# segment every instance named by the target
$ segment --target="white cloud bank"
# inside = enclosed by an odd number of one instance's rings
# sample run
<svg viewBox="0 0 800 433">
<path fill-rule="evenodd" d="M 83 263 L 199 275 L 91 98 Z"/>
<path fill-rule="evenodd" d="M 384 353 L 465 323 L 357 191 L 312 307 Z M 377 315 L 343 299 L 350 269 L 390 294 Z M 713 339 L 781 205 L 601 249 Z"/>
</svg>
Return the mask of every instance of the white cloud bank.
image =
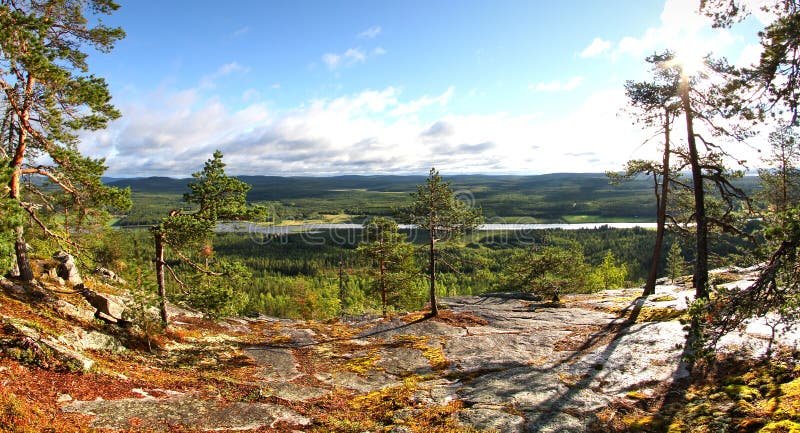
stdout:
<svg viewBox="0 0 800 433">
<path fill-rule="evenodd" d="M 104 131 L 85 134 L 82 147 L 88 154 L 107 157 L 110 176 L 139 176 L 143 175 L 184 176 L 199 169 L 215 148 L 223 151 L 231 173 L 240 174 L 328 175 L 346 173 L 423 173 L 432 165 L 447 173 L 481 172 L 486 173 L 540 173 L 560 171 L 600 171 L 621 166 L 641 141 L 629 121 L 617 115 L 625 96 L 621 89 L 597 93 L 566 116 L 554 120 L 532 115 L 488 114 L 455 114 L 431 115 L 444 112 L 457 91 L 451 87 L 438 94 L 408 99 L 397 88 L 389 87 L 381 90 L 368 90 L 338 98 L 313 100 L 287 112 L 271 112 L 264 103 L 254 102 L 240 109 L 230 109 L 213 97 L 204 97 L 199 89 L 156 92 L 134 103 L 121 105 L 124 117 Z"/>
<path fill-rule="evenodd" d="M 223 151 L 231 173 L 301 175 L 425 173 L 432 165 L 447 173 L 514 173 L 597 172 L 619 168 L 630 158 L 658 158 L 655 144 L 641 145 L 644 138 L 651 136 L 620 113 L 626 102 L 622 85 L 587 95 L 582 103 L 566 112 L 543 115 L 514 115 L 501 112 L 482 114 L 457 114 L 449 108 L 457 94 L 454 88 L 442 89 L 441 93 L 410 98 L 394 87 L 363 91 L 336 98 L 312 100 L 287 111 L 274 112 L 253 93 L 243 95 L 241 108 L 228 107 L 211 94 L 214 80 L 226 74 L 246 72 L 246 68 L 232 62 L 209 75 L 210 86 L 201 85 L 193 89 L 162 89 L 120 106 L 124 116 L 104 131 L 84 134 L 82 148 L 89 155 L 106 157 L 110 176 L 185 176 L 199 169 L 215 148 Z M 589 57 L 602 54 L 642 56 L 670 46 L 669 41 L 693 42 L 708 26 L 707 18 L 691 15 L 696 8 L 695 0 L 667 0 L 660 24 L 637 36 L 629 36 L 607 46 L 602 38 L 591 42 L 582 53 Z M 331 70 L 367 60 L 366 52 L 353 48 L 341 53 L 327 53 L 322 59 Z M 529 89 L 536 92 L 573 91 L 582 85 L 583 77 L 578 76 L 567 79 L 530 84 Z M 735 38 L 726 31 L 716 30 L 700 49 L 729 45 Z M 754 45 L 741 54 L 741 61 L 752 61 L 759 53 Z M 746 150 L 749 154 L 736 154 L 755 163 L 754 149 Z"/>
<path fill-rule="evenodd" d="M 700 58 L 709 53 L 721 53 L 736 42 L 737 38 L 728 29 L 712 29 L 710 18 L 698 12 L 698 0 L 666 0 L 660 18 L 659 26 L 648 28 L 643 35 L 635 36 L 627 36 L 618 41 L 612 51 L 612 56 L 630 55 L 642 59 L 653 52 L 668 49 L 676 52 L 683 57 Z"/>
</svg>

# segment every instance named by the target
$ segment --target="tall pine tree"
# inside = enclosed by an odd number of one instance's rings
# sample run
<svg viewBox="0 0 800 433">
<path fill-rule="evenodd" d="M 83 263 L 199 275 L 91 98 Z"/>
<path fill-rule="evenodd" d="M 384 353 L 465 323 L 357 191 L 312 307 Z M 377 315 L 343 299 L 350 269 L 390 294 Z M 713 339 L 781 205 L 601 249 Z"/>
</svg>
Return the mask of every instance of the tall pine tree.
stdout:
<svg viewBox="0 0 800 433">
<path fill-rule="evenodd" d="M 108 52 L 125 35 L 121 28 L 104 26 L 100 17 L 111 14 L 119 6 L 111 0 L 50 0 L 46 1 L 0 1 L 0 88 L 3 98 L 0 105 L 4 110 L 1 133 L 2 157 L 7 158 L 11 173 L 8 183 L 8 196 L 19 205 L 45 234 L 68 244 L 68 238 L 49 228 L 37 209 L 53 209 L 56 205 L 41 187 L 42 182 L 23 182 L 24 175 L 44 178 L 70 198 L 59 205 L 69 204 L 81 215 L 109 205 L 124 209 L 131 204 L 127 192 L 104 186 L 100 179 L 105 169 L 104 160 L 84 157 L 77 151 L 78 131 L 103 129 L 110 121 L 119 117 L 119 113 L 110 102 L 111 98 L 105 81 L 89 73 L 88 51 Z M 15 252 L 21 280 L 30 281 L 33 275 L 27 255 L 24 226 L 20 223 L 15 226 Z M 42 156 L 47 156 L 50 163 L 42 163 Z"/>
<path fill-rule="evenodd" d="M 449 238 L 462 234 L 476 227 L 482 220 L 482 215 L 480 209 L 472 208 L 465 203 L 457 199 L 449 183 L 443 181 L 436 168 L 431 168 L 425 184 L 419 185 L 416 192 L 411 194 L 413 201 L 412 205 L 406 212 L 406 216 L 409 221 L 428 233 L 428 269 L 430 308 L 432 317 L 438 315 L 438 307 L 436 299 L 437 253 L 437 243 Z"/>
</svg>

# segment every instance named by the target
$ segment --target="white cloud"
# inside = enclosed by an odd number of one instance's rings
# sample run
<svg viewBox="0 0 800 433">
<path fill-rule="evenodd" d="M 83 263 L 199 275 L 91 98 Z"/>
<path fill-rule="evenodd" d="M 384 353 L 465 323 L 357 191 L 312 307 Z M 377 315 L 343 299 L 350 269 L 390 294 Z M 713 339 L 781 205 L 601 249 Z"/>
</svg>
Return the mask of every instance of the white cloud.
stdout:
<svg viewBox="0 0 800 433">
<path fill-rule="evenodd" d="M 242 94 L 242 101 L 247 102 L 248 102 L 260 99 L 261 95 L 259 91 L 255 89 L 251 88 L 245 90 Z"/>
<path fill-rule="evenodd" d="M 352 66 L 358 63 L 364 63 L 367 58 L 367 54 L 359 48 L 350 48 L 341 54 L 335 53 L 327 53 L 322 56 L 321 60 L 331 71 L 343 66 Z"/>
<path fill-rule="evenodd" d="M 418 99 L 405 103 L 398 104 L 392 111 L 391 114 L 395 116 L 404 116 L 417 113 L 425 108 L 436 105 L 443 107 L 448 104 L 454 93 L 455 89 L 451 86 L 446 91 L 439 95 L 433 97 L 426 95 Z"/>
<path fill-rule="evenodd" d="M 464 115 L 451 113 L 435 116 L 438 110 L 445 109 L 456 92 L 451 87 L 438 94 L 406 98 L 398 88 L 390 87 L 378 90 L 367 90 L 338 98 L 313 100 L 287 111 L 272 114 L 262 102 L 254 101 L 241 108 L 231 109 L 212 96 L 202 94 L 204 89 L 158 90 L 138 101 L 120 105 L 125 115 L 106 130 L 85 135 L 81 147 L 87 154 L 106 157 L 110 175 L 156 175 L 185 176 L 201 167 L 204 160 L 217 148 L 223 151 L 232 174 L 265 174 L 422 173 L 433 164 L 444 172 L 535 173 L 562 171 L 600 171 L 620 167 L 640 145 L 642 132 L 630 127 L 630 120 L 618 116 L 619 109 L 625 104 L 624 90 L 616 89 L 592 94 L 572 112 L 556 120 L 537 115 L 514 115 L 502 113 Z"/>
<path fill-rule="evenodd" d="M 205 88 L 214 88 L 218 79 L 234 73 L 244 73 L 249 72 L 249 68 L 242 65 L 237 62 L 230 62 L 219 67 L 216 71 L 201 78 L 200 87 Z"/>
<path fill-rule="evenodd" d="M 548 82 L 541 82 L 529 85 L 528 88 L 533 91 L 540 92 L 549 92 L 570 91 L 575 89 L 583 83 L 584 79 L 582 76 L 578 76 L 568 79 L 570 80 L 564 81 L 556 80 Z"/>
<path fill-rule="evenodd" d="M 357 35 L 360 38 L 372 39 L 378 36 L 382 31 L 381 25 L 380 27 L 376 25 L 369 28 L 361 32 Z"/>
<path fill-rule="evenodd" d="M 649 28 L 640 36 L 625 36 L 617 43 L 612 55 L 616 57 L 622 55 L 629 55 L 640 58 L 657 51 L 668 49 L 676 52 L 684 57 L 700 58 L 709 53 L 719 53 L 733 44 L 737 39 L 726 29 L 711 29 L 711 18 L 699 13 L 696 0 L 666 0 L 660 18 L 659 26 Z"/>
<path fill-rule="evenodd" d="M 735 65 L 739 67 L 753 66 L 759 63 L 761 54 L 764 48 L 759 44 L 755 43 L 753 44 L 748 44 L 743 48 L 739 57 L 735 62 Z"/>
<path fill-rule="evenodd" d="M 359 49 L 351 48 L 346 50 L 343 57 L 354 63 L 360 63 L 366 61 L 366 54 Z"/>
<path fill-rule="evenodd" d="M 340 55 L 332 53 L 326 53 L 321 57 L 322 62 L 330 69 L 336 69 L 340 65 L 342 57 Z"/>
<path fill-rule="evenodd" d="M 773 22 L 777 15 L 772 11 L 775 4 L 774 0 L 740 0 L 739 4 L 743 7 L 744 11 L 751 13 L 763 26 Z"/>
<path fill-rule="evenodd" d="M 609 50 L 611 47 L 611 42 L 597 37 L 599 38 L 594 38 L 592 42 L 578 55 L 583 58 L 589 58 L 598 56 Z"/>
<path fill-rule="evenodd" d="M 373 55 L 378 56 L 386 54 L 388 52 L 382 47 L 377 47 L 372 50 Z"/>
</svg>

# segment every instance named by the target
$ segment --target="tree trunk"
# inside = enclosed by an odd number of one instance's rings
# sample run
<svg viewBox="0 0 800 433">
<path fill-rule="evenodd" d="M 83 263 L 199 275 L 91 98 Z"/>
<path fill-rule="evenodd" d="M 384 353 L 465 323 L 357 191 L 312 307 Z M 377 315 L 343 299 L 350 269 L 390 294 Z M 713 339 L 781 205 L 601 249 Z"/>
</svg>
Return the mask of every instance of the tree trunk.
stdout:
<svg viewBox="0 0 800 433">
<path fill-rule="evenodd" d="M 158 232 L 154 235 L 155 249 L 155 264 L 159 298 L 160 315 L 162 323 L 165 327 L 168 325 L 168 315 L 166 307 L 166 301 L 167 297 L 166 293 L 164 267 L 165 263 L 164 258 L 164 233 Z"/>
<path fill-rule="evenodd" d="M 34 278 L 29 258 L 27 254 L 27 245 L 24 236 L 24 228 L 20 223 L 15 229 L 15 250 L 16 260 L 19 272 L 19 277 L 21 281 L 31 282 Z M 10 185 L 10 198 L 21 202 L 20 177 L 20 173 L 19 168 L 22 162 L 22 156 L 24 153 L 24 143 L 22 146 L 22 152 L 19 152 L 19 146 L 17 154 L 21 157 L 12 159 L 12 166 L 15 170 L 12 174 Z M 20 136 L 21 142 L 26 134 L 21 131 Z"/>
<path fill-rule="evenodd" d="M 25 99 L 22 110 L 19 114 L 20 119 L 18 140 L 14 155 L 10 163 L 10 167 L 13 171 L 9 184 L 10 192 L 10 197 L 16 201 L 21 202 L 21 175 L 20 171 L 24 160 L 27 144 L 28 129 L 30 120 L 30 98 L 32 94 L 35 80 L 29 75 L 26 81 L 25 95 Z M 27 248 L 24 236 L 24 228 L 21 224 L 14 228 L 16 234 L 15 245 L 15 249 L 17 264 L 19 271 L 19 277 L 22 281 L 29 282 L 33 280 L 33 273 L 31 267 L 30 261 L 27 255 Z"/>
<path fill-rule="evenodd" d="M 430 288 L 430 292 L 431 316 L 438 316 L 438 308 L 436 300 L 435 281 L 436 277 L 435 254 L 435 228 L 430 230 L 429 253 L 429 259 L 430 261 L 429 266 Z"/>
<path fill-rule="evenodd" d="M 34 277 L 28 256 L 27 255 L 27 245 L 24 237 L 23 226 L 19 226 L 15 228 L 16 235 L 15 246 L 15 251 L 20 280 L 27 282 L 33 281 Z"/>
<path fill-rule="evenodd" d="M 693 126 L 693 115 L 689 95 L 689 84 L 687 76 L 683 76 L 681 83 L 681 98 L 686 121 L 687 133 L 687 141 L 689 149 L 689 160 L 691 167 L 695 206 L 696 238 L 696 258 L 693 282 L 697 299 L 708 299 L 708 243 L 707 239 L 708 231 L 704 202 L 704 189 L 703 180 Z"/>
<path fill-rule="evenodd" d="M 344 316 L 345 294 L 344 283 L 343 279 L 344 273 L 344 261 L 343 254 L 340 254 L 339 266 L 338 275 L 339 301 L 340 299 L 340 314 Z"/>
<path fill-rule="evenodd" d="M 778 210 L 783 213 L 788 207 L 788 172 L 786 152 L 786 145 L 782 143 L 781 148 L 781 176 L 782 196 L 782 200 Z"/>
<path fill-rule="evenodd" d="M 661 260 L 661 256 L 665 231 L 667 200 L 669 189 L 669 183 L 670 171 L 669 167 L 670 159 L 670 119 L 668 109 L 665 109 L 665 119 L 664 128 L 665 144 L 662 165 L 662 169 L 661 180 L 662 182 L 660 195 L 658 195 L 657 224 L 656 238 L 653 252 L 651 266 L 645 286 L 642 296 L 654 295 L 658 269 Z"/>
<path fill-rule="evenodd" d="M 385 262 L 383 258 L 381 258 L 379 264 L 379 273 L 380 287 L 382 306 L 382 314 L 385 318 L 387 314 L 387 298 L 386 294 L 385 269 Z"/>
</svg>

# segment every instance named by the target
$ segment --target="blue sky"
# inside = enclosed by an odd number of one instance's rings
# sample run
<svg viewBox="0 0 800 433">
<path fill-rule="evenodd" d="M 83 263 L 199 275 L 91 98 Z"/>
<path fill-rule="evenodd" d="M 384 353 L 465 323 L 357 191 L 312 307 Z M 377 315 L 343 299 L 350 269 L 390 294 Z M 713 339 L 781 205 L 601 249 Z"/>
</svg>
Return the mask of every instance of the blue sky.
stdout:
<svg viewBox="0 0 800 433">
<path fill-rule="evenodd" d="M 106 157 L 112 176 L 160 175 L 181 176 L 197 170 L 214 149 L 222 149 L 232 173 L 302 175 L 424 173 L 432 164 L 446 173 L 543 173 L 561 171 L 601 171 L 617 168 L 630 157 L 650 156 L 654 145 L 640 145 L 647 134 L 620 113 L 624 103 L 623 81 L 648 77 L 644 56 L 665 48 L 723 55 L 742 65 L 758 58 L 755 32 L 764 24 L 754 17 L 730 30 L 711 29 L 706 19 L 695 14 L 697 0 L 638 1 L 382 1 L 231 1 L 226 4 L 208 1 L 122 1 L 121 10 L 103 21 L 123 27 L 128 35 L 110 54 L 92 53 L 91 71 L 107 79 L 123 117 L 104 131 L 84 135 L 82 147 L 89 154 Z"/>
</svg>

